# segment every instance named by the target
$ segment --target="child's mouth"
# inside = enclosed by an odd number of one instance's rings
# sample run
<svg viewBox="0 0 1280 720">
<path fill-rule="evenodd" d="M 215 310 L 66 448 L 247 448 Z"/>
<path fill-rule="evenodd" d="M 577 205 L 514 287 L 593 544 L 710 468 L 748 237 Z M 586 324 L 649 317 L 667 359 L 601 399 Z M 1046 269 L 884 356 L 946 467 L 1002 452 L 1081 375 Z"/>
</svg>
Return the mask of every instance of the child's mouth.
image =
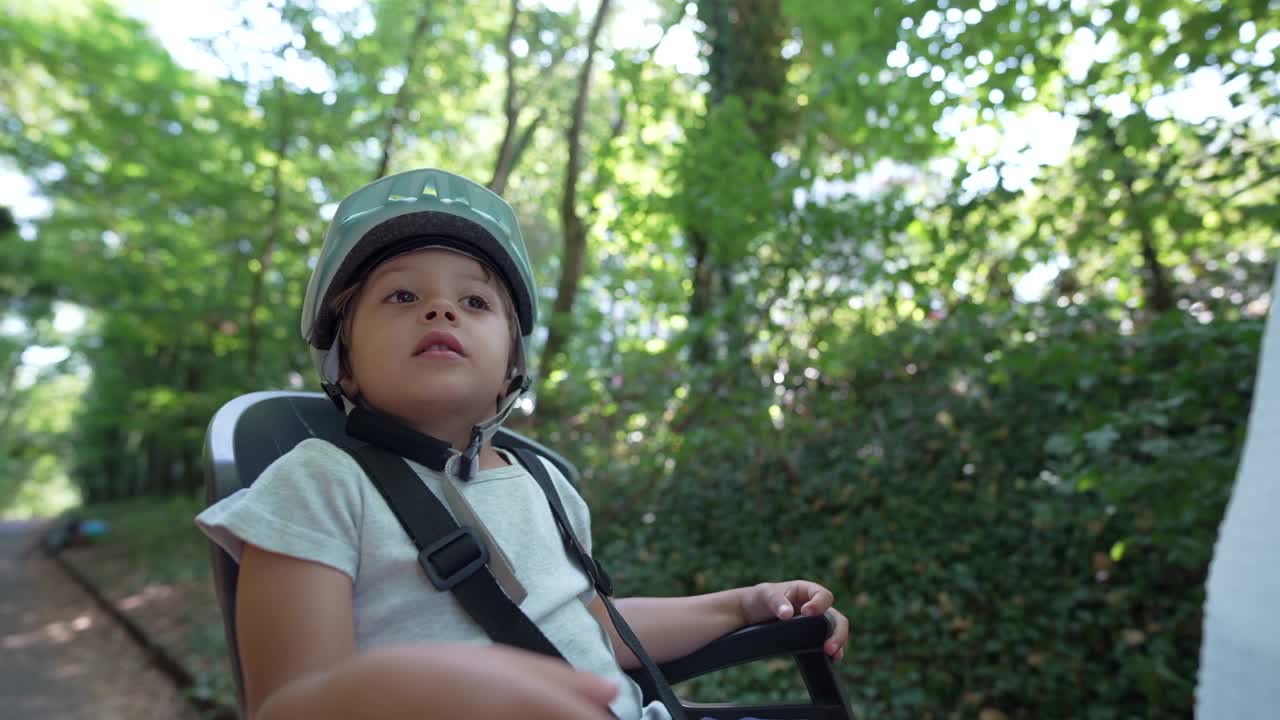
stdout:
<svg viewBox="0 0 1280 720">
<path fill-rule="evenodd" d="M 415 355 L 419 357 L 459 358 L 461 355 L 450 348 L 442 346 L 433 346 L 425 349 Z"/>
<path fill-rule="evenodd" d="M 439 331 L 430 331 L 420 339 L 414 349 L 414 356 L 443 357 L 460 357 L 465 355 L 461 343 L 450 333 Z"/>
</svg>

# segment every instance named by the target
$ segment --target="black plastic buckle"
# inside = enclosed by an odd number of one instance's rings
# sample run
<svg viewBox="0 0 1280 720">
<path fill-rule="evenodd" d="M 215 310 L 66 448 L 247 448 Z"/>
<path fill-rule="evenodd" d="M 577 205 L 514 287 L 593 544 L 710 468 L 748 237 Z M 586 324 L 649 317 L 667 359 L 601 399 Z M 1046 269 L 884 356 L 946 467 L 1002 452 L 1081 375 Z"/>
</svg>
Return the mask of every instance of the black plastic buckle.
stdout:
<svg viewBox="0 0 1280 720">
<path fill-rule="evenodd" d="M 477 538 L 471 528 L 463 526 L 453 531 L 424 549 L 419 553 L 418 560 L 434 586 L 439 590 L 448 590 L 472 576 L 487 564 L 489 555 L 486 545 Z M 442 575 L 437 569 L 432 557 L 453 544 L 460 541 L 464 542 L 469 541 L 471 547 L 475 549 L 475 556 L 462 567 L 447 576 Z"/>
</svg>

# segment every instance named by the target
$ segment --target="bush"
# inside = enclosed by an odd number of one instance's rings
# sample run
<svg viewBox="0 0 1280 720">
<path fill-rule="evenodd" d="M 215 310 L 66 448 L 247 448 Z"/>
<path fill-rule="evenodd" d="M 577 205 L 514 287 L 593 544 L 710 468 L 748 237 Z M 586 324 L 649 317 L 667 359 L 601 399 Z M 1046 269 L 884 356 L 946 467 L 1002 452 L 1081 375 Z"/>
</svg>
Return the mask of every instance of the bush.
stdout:
<svg viewBox="0 0 1280 720">
<path fill-rule="evenodd" d="M 1174 314 L 1128 335 L 1121 331 L 1112 308 L 1024 308 L 1002 316 L 963 307 L 933 327 L 905 327 L 884 336 L 851 337 L 829 348 L 819 362 L 796 350 L 781 400 L 743 386 L 707 404 L 681 434 L 678 419 L 650 433 L 628 433 L 632 415 L 660 416 L 662 404 L 623 406 L 570 446 L 586 456 L 586 490 L 594 510 L 597 551 L 625 593 L 686 594 L 800 575 L 829 583 L 853 627 L 842 670 L 858 714 L 869 717 L 975 717 L 985 708 L 1016 718 L 1191 717 L 1198 655 L 1204 578 L 1242 444 L 1262 324 L 1252 320 L 1204 325 Z M 696 694 L 775 698 L 797 692 L 769 665 L 690 688 Z M 627 380 L 652 388 L 664 380 L 657 362 L 652 377 Z M 714 391 L 693 383 L 687 396 Z M 817 361 L 816 378 L 800 372 Z"/>
</svg>

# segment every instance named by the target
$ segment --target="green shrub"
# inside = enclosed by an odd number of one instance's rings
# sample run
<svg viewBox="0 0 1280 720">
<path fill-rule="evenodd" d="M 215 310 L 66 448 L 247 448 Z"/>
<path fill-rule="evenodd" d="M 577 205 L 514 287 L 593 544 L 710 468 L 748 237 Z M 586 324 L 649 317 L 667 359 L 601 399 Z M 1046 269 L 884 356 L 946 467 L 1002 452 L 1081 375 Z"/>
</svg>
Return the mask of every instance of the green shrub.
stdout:
<svg viewBox="0 0 1280 720">
<path fill-rule="evenodd" d="M 815 360 L 797 349 L 785 379 L 780 429 L 759 386 L 743 387 L 701 405 L 686 430 L 629 434 L 624 420 L 597 423 L 571 443 L 584 457 L 598 550 L 624 593 L 683 594 L 800 575 L 830 584 L 852 625 L 842 669 L 856 710 L 867 717 L 975 717 L 986 707 L 1016 718 L 1190 717 L 1198 656 L 1204 578 L 1243 438 L 1261 329 L 1258 320 L 1204 325 L 1174 314 L 1129 334 L 1121 332 L 1113 310 L 1102 308 L 1027 308 L 1002 316 L 963 307 L 932 327 L 907 327 L 883 336 L 849 337 Z M 776 663 L 693 686 L 691 693 L 726 697 L 779 697 L 797 692 Z M 616 416 L 663 412 L 637 403 L 616 408 Z M 650 378 L 627 379 L 650 387 L 664 380 L 657 362 Z M 801 372 L 816 363 L 816 378 Z"/>
</svg>

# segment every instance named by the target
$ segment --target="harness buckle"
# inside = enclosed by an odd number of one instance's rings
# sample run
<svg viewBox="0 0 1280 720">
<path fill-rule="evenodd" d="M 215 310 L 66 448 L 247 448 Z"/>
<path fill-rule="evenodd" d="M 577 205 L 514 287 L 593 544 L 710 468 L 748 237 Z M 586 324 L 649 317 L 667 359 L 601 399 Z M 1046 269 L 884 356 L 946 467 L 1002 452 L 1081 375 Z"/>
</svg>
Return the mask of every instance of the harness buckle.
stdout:
<svg viewBox="0 0 1280 720">
<path fill-rule="evenodd" d="M 485 544 L 479 540 L 471 528 L 463 526 L 456 529 L 425 548 L 419 553 L 418 560 L 435 588 L 442 591 L 449 590 L 469 578 L 485 566 L 489 559 L 489 553 Z M 456 553 L 462 553 L 461 566 L 442 571 L 438 568 L 436 556 L 450 550 Z M 455 549 L 457 543 L 464 544 Z"/>
</svg>

